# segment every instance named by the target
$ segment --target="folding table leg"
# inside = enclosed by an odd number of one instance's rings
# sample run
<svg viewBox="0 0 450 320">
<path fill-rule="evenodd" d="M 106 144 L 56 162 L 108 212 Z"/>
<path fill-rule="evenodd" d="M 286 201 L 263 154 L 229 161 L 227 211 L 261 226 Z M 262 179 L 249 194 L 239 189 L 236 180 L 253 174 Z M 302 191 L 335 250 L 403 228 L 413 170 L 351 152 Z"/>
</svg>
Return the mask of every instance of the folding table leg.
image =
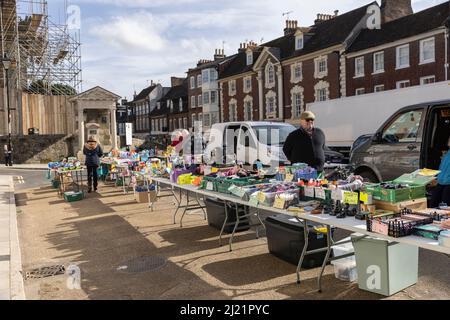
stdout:
<svg viewBox="0 0 450 320">
<path fill-rule="evenodd" d="M 187 191 L 186 194 L 187 200 L 186 205 L 183 211 L 183 213 L 181 217 L 180 224 L 181 229 L 183 226 L 182 224 L 184 216 L 186 215 L 187 209 L 189 206 L 189 201 L 190 203 L 189 196 L 189 191 Z"/>
<path fill-rule="evenodd" d="M 309 232 L 306 219 L 302 221 L 304 221 L 304 247 L 298 264 L 297 269 L 297 284 L 299 284 L 301 283 L 300 274 L 302 265 L 307 252 L 307 250 L 309 243 Z"/>
<path fill-rule="evenodd" d="M 261 219 L 260 214 L 259 208 L 257 208 L 256 215 L 257 218 L 264 229 L 265 231 L 266 229 L 266 227 Z M 258 226 L 256 231 L 257 239 L 259 239 L 259 229 L 260 227 Z"/>
<path fill-rule="evenodd" d="M 327 251 L 326 256 L 322 265 L 321 271 L 319 276 L 318 279 L 318 292 L 321 293 L 322 293 L 322 280 L 323 274 L 331 254 L 331 249 L 333 242 L 332 237 L 331 226 L 327 225 Z"/>
<path fill-rule="evenodd" d="M 239 214 L 238 205 L 236 202 L 235 206 L 236 210 L 236 222 L 231 236 L 229 241 L 230 253 L 232 250 L 232 245 L 235 233 L 240 223 L 240 219 Z"/>
<path fill-rule="evenodd" d="M 223 246 L 222 245 L 222 236 L 224 232 L 224 230 L 228 221 L 228 210 L 227 201 L 223 200 L 225 209 L 225 218 L 219 237 L 219 247 Z"/>
</svg>

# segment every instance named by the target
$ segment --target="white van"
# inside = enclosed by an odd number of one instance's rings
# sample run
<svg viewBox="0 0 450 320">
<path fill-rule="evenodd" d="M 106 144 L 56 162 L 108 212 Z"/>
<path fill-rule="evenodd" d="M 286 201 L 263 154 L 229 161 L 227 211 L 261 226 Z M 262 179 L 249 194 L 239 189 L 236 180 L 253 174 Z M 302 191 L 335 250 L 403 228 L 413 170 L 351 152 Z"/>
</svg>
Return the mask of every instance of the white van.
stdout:
<svg viewBox="0 0 450 320">
<path fill-rule="evenodd" d="M 254 166 L 257 162 L 261 162 L 265 166 L 271 166 L 275 167 L 281 164 L 289 163 L 283 151 L 283 147 L 286 140 L 290 133 L 296 130 L 294 126 L 285 123 L 267 122 L 231 122 L 214 124 L 211 128 L 207 145 L 204 155 L 204 160 L 209 164 L 230 164 L 235 162 Z"/>
</svg>

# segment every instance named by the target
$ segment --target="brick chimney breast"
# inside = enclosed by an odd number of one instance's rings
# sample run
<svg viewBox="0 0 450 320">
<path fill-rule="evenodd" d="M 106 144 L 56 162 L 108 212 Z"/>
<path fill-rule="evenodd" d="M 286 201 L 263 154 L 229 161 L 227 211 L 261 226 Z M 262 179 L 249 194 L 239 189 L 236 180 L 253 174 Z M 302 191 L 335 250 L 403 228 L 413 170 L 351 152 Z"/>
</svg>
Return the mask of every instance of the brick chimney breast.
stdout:
<svg viewBox="0 0 450 320">
<path fill-rule="evenodd" d="M 382 23 L 385 23 L 413 14 L 413 8 L 412 10 L 411 0 L 382 0 L 381 8 L 382 16 Z"/>
</svg>

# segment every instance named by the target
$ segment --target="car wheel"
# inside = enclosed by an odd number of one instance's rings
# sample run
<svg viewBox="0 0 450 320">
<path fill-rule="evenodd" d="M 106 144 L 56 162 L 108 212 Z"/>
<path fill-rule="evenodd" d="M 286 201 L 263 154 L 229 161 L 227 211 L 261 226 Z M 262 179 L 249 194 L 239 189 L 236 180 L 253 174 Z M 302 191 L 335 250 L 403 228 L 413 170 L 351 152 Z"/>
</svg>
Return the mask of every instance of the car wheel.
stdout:
<svg viewBox="0 0 450 320">
<path fill-rule="evenodd" d="M 362 177 L 363 177 L 365 182 L 374 183 L 378 183 L 380 182 L 376 175 L 373 172 L 369 171 L 364 171 L 358 174 Z"/>
</svg>

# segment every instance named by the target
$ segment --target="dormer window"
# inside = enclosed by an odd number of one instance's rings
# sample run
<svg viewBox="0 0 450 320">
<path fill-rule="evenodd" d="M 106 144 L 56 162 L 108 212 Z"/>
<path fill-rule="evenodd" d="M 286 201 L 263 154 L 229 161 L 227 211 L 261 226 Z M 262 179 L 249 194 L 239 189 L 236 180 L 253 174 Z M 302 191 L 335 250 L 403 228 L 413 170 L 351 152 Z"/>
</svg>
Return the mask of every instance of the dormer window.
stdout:
<svg viewBox="0 0 450 320">
<path fill-rule="evenodd" d="M 247 65 L 252 65 L 253 63 L 253 53 L 252 51 L 248 51 L 247 54 Z"/>
<path fill-rule="evenodd" d="M 160 110 L 161 104 L 159 101 L 157 104 L 157 110 Z"/>
<path fill-rule="evenodd" d="M 303 34 L 299 34 L 297 35 L 296 36 L 295 42 L 296 46 L 296 48 L 294 49 L 298 50 L 302 50 L 304 47 L 304 38 Z"/>
<path fill-rule="evenodd" d="M 167 100 L 167 107 L 171 108 L 170 109 L 170 111 L 173 111 L 173 105 L 172 105 L 170 100 Z"/>
<path fill-rule="evenodd" d="M 181 97 L 179 100 L 179 111 L 182 112 L 183 110 L 183 101 Z"/>
</svg>

